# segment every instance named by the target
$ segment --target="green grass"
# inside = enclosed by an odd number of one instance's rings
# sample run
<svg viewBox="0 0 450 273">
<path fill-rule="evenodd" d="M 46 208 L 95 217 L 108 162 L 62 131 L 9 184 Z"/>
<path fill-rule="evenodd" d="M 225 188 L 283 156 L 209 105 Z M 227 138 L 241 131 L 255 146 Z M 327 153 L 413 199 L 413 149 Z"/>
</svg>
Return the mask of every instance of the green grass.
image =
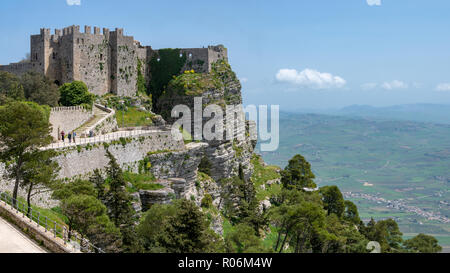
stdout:
<svg viewBox="0 0 450 273">
<path fill-rule="evenodd" d="M 55 207 L 50 209 L 42 208 L 38 206 L 31 204 L 32 211 L 33 215 L 33 219 L 37 219 L 36 218 L 39 212 L 39 217 L 40 223 L 43 227 L 45 224 L 45 217 L 47 217 L 47 222 L 50 228 L 53 227 L 53 222 L 55 222 L 60 226 L 66 226 L 66 222 L 67 218 L 63 215 L 60 208 L 59 207 Z M 17 198 L 21 205 L 25 204 L 25 212 L 27 209 L 27 203 L 25 199 L 21 197 Z M 22 207 L 18 208 L 22 211 L 24 211 Z M 11 205 L 11 201 L 7 203 Z M 8 194 L 10 198 L 12 195 Z"/>
<path fill-rule="evenodd" d="M 261 164 L 261 160 L 258 155 L 254 154 L 251 161 L 254 167 L 254 171 L 252 175 L 251 179 L 255 186 L 256 192 L 256 197 L 259 202 L 275 194 L 281 193 L 281 186 L 278 184 L 273 184 L 269 186 L 266 185 L 265 190 L 260 187 L 268 181 L 280 178 L 279 172 L 280 168 L 276 166 L 264 166 Z"/>
<path fill-rule="evenodd" d="M 156 179 L 152 174 L 139 174 L 128 172 L 124 172 L 124 177 L 125 181 L 130 183 L 133 185 L 132 186 L 128 188 L 128 191 L 132 193 L 136 192 L 140 190 L 156 190 L 164 188 L 161 184 L 155 183 Z"/>
<path fill-rule="evenodd" d="M 140 111 L 135 107 L 128 107 L 128 110 L 124 112 L 123 110 L 117 110 L 116 113 L 115 117 L 119 127 L 130 127 L 149 126 L 153 124 L 152 120 L 153 114 L 147 112 L 141 111 Z"/>
</svg>

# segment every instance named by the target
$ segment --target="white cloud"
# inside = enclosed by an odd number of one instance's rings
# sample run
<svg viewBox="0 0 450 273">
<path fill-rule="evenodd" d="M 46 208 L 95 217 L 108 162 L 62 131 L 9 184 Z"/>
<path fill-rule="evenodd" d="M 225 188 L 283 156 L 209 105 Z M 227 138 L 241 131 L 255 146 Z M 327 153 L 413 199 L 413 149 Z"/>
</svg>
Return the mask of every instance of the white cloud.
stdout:
<svg viewBox="0 0 450 273">
<path fill-rule="evenodd" d="M 408 88 L 408 84 L 407 84 L 403 82 L 398 80 L 394 80 L 394 81 L 389 82 L 385 82 L 380 86 L 383 88 L 387 90 L 399 89 L 403 89 Z"/>
<path fill-rule="evenodd" d="M 370 6 L 381 6 L 381 0 L 366 0 L 367 4 Z"/>
<path fill-rule="evenodd" d="M 75 5 L 79 5 L 77 6 L 81 5 L 81 0 L 66 0 L 67 4 L 67 5 L 71 6 Z"/>
<path fill-rule="evenodd" d="M 364 90 L 370 90 L 375 88 L 379 85 L 376 83 L 364 83 L 366 84 L 362 84 L 361 87 Z"/>
<path fill-rule="evenodd" d="M 241 83 L 245 83 L 248 82 L 248 78 L 243 77 L 239 79 Z"/>
<path fill-rule="evenodd" d="M 450 91 L 450 83 L 440 83 L 442 84 L 438 84 L 436 88 L 437 91 Z"/>
<path fill-rule="evenodd" d="M 344 86 L 346 82 L 343 78 L 333 75 L 329 73 L 322 73 L 318 71 L 311 69 L 305 69 L 300 72 L 294 69 L 280 69 L 276 75 L 276 81 L 281 82 L 288 83 L 300 86 L 312 88 L 317 89 L 340 88 Z"/>
</svg>

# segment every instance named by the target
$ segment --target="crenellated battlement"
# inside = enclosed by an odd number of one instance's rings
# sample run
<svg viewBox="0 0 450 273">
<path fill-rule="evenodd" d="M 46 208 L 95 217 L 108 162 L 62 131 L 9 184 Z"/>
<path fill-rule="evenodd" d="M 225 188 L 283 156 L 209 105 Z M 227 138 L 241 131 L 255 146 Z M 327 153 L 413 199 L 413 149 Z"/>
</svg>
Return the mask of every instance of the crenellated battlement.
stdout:
<svg viewBox="0 0 450 273">
<path fill-rule="evenodd" d="M 51 112 L 71 111 L 91 111 L 93 110 L 89 110 L 82 106 L 68 106 L 66 107 L 53 107 L 51 108 Z"/>
</svg>

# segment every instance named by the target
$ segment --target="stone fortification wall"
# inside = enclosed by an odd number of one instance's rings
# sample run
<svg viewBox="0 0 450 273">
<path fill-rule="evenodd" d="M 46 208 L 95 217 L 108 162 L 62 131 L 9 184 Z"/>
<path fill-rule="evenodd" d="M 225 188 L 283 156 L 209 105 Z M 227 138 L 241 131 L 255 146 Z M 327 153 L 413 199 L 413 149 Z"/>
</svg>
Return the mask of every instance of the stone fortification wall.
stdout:
<svg viewBox="0 0 450 273">
<path fill-rule="evenodd" d="M 59 134 L 62 130 L 67 134 L 72 131 L 78 128 L 94 116 L 93 111 L 85 109 L 80 106 L 75 106 L 71 107 L 56 107 L 51 109 L 50 118 L 50 122 L 52 125 L 52 132 L 51 134 L 54 139 L 59 139 Z"/>
<path fill-rule="evenodd" d="M 177 141 L 173 139 L 170 131 L 156 131 L 144 134 L 134 138 L 124 138 L 107 143 L 101 143 L 76 146 L 60 150 L 60 155 L 54 159 L 59 163 L 61 168 L 59 176 L 62 178 L 82 177 L 90 174 L 96 169 L 104 169 L 108 164 L 109 160 L 106 156 L 106 148 L 112 153 L 120 165 L 124 167 L 132 166 L 136 167 L 139 161 L 143 159 L 150 153 L 155 153 L 163 151 L 181 151 L 185 149 L 183 141 Z"/>
</svg>

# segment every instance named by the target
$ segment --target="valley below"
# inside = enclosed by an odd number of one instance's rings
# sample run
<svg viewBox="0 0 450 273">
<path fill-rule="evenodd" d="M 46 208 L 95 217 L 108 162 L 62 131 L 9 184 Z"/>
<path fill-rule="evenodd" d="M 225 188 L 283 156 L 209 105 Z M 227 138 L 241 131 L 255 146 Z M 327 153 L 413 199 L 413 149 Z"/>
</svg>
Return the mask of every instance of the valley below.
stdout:
<svg viewBox="0 0 450 273">
<path fill-rule="evenodd" d="M 434 234 L 446 252 L 450 251 L 450 125 L 397 120 L 315 114 L 280 113 L 280 148 L 274 152 L 260 152 L 267 163 L 284 167 L 293 155 L 302 154 L 311 164 L 318 186 L 336 185 L 341 189 L 346 199 L 353 201 L 358 207 L 361 218 L 365 221 L 392 218 L 397 221 L 405 239 L 420 233 Z"/>
</svg>

